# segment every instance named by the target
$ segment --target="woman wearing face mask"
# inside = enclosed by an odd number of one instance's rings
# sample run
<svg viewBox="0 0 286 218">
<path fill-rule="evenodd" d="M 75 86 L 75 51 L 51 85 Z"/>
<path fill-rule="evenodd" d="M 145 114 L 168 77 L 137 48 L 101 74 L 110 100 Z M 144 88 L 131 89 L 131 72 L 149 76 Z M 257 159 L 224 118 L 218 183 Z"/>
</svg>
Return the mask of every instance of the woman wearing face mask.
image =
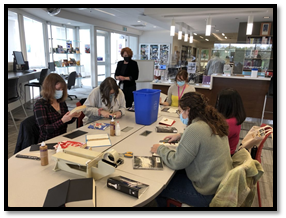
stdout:
<svg viewBox="0 0 286 218">
<path fill-rule="evenodd" d="M 178 107 L 178 103 L 183 94 L 189 92 L 194 92 L 196 91 L 194 87 L 188 84 L 188 74 L 186 70 L 180 70 L 177 74 L 175 80 L 176 83 L 171 86 L 170 87 L 168 90 L 168 94 L 167 101 L 162 103 L 160 98 L 160 104 L 162 105 L 169 106 Z"/>
<path fill-rule="evenodd" d="M 34 115 L 38 126 L 40 131 L 39 142 L 41 142 L 65 133 L 66 133 L 67 129 L 67 124 L 73 123 L 76 118 L 80 116 L 81 112 L 77 113 L 70 114 L 66 105 L 65 100 L 67 97 L 67 86 L 63 78 L 59 75 L 55 73 L 50 73 L 45 79 L 42 86 L 41 94 L 42 98 L 37 101 L 34 106 Z"/>
<path fill-rule="evenodd" d="M 83 105 L 87 106 L 83 112 L 86 115 L 83 119 L 83 123 L 85 124 L 101 119 L 102 117 L 107 118 L 111 116 L 116 117 L 114 118 L 119 118 L 125 114 L 125 101 L 123 92 L 119 88 L 114 79 L 108 76 L 100 85 L 99 87 L 94 88 Z"/>
<path fill-rule="evenodd" d="M 126 102 L 126 108 L 131 107 L 134 100 L 133 95 L 133 91 L 136 91 L 136 85 L 135 81 L 138 79 L 139 71 L 138 66 L 136 61 L 132 60 L 131 59 L 133 55 L 133 53 L 131 49 L 127 47 L 126 47 L 121 50 L 121 55 L 124 59 L 123 61 L 119 61 L 115 72 L 115 79 L 119 81 L 119 85 L 124 94 Z"/>
<path fill-rule="evenodd" d="M 205 96 L 196 92 L 190 92 L 183 95 L 179 102 L 180 120 L 188 125 L 183 134 L 170 135 L 164 138 L 169 138 L 169 142 L 180 140 L 176 151 L 171 150 L 163 145 L 156 144 L 151 148 L 151 152 L 155 152 L 161 156 L 165 164 L 170 168 L 174 170 L 178 170 L 168 185 L 156 199 L 158 206 L 166 206 L 166 198 L 172 198 L 178 201 L 197 207 L 207 207 L 211 201 L 221 181 L 232 168 L 232 160 L 230 154 L 230 150 L 228 142 L 228 126 L 223 116 L 213 107 L 207 104 Z"/>
</svg>

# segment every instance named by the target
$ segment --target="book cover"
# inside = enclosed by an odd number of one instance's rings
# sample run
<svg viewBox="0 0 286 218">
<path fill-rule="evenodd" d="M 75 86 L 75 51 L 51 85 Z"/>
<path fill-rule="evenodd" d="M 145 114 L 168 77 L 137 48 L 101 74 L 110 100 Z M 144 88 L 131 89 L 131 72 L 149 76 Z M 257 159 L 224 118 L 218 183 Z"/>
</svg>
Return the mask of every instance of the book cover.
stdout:
<svg viewBox="0 0 286 218">
<path fill-rule="evenodd" d="M 86 143 L 88 147 L 96 147 L 107 146 L 111 146 L 111 142 L 108 134 L 96 134 L 94 135 L 86 135 Z"/>
<path fill-rule="evenodd" d="M 178 132 L 176 128 L 175 127 L 163 126 L 156 126 L 155 129 L 156 132 L 161 133 L 176 133 Z"/>
<path fill-rule="evenodd" d="M 86 44 L 85 47 L 85 53 L 90 53 L 90 44 Z"/>
<path fill-rule="evenodd" d="M 162 157 L 148 156 L 134 156 L 133 161 L 133 169 L 140 169 L 157 170 L 163 170 L 163 162 L 161 158 Z"/>
<path fill-rule="evenodd" d="M 77 54 L 80 54 L 80 51 L 79 47 L 75 47 L 77 48 L 75 49 Z"/>
<path fill-rule="evenodd" d="M 172 126 L 175 122 L 175 120 L 168 118 L 165 117 L 163 118 L 162 119 L 159 123 L 160 124 L 168 126 Z"/>
<path fill-rule="evenodd" d="M 107 183 L 107 187 L 124 193 L 135 197 L 138 198 L 144 193 L 149 186 L 149 185 L 121 176 L 116 176 L 118 177 L 112 177 L 108 178 Z"/>
<path fill-rule="evenodd" d="M 72 41 L 67 41 L 66 43 L 66 47 L 67 49 L 71 49 L 72 47 Z"/>
</svg>

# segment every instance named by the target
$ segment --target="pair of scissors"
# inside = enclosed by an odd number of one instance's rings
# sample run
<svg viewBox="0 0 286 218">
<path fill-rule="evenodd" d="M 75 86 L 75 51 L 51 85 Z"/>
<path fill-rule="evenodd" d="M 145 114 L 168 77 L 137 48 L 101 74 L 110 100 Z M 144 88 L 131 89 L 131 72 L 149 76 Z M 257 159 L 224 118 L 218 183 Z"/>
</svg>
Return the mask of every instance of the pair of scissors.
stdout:
<svg viewBox="0 0 286 218">
<path fill-rule="evenodd" d="M 124 157 L 131 158 L 133 157 L 133 152 L 127 152 L 123 153 Z"/>
</svg>

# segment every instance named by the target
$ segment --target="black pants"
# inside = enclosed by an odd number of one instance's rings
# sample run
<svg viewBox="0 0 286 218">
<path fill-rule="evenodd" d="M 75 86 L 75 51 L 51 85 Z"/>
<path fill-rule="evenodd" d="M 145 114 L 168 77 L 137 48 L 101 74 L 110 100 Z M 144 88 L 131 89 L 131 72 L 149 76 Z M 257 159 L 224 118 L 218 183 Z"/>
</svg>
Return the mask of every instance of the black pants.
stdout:
<svg viewBox="0 0 286 218">
<path fill-rule="evenodd" d="M 132 107 L 132 104 L 134 100 L 133 91 L 136 91 L 136 83 L 134 86 L 128 87 L 124 86 L 122 92 L 123 90 L 124 96 L 125 94 L 126 108 L 131 107 Z"/>
</svg>

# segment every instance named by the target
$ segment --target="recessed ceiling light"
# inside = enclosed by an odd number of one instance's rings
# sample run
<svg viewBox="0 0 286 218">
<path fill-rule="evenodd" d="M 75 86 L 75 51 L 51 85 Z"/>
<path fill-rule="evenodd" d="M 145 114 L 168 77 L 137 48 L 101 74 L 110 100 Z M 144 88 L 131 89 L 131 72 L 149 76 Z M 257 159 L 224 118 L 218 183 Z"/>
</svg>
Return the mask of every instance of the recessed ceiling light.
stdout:
<svg viewBox="0 0 286 218">
<path fill-rule="evenodd" d="M 195 35 L 197 35 L 197 33 L 192 33 Z"/>
<path fill-rule="evenodd" d="M 141 22 L 139 19 L 137 22 Z"/>
<path fill-rule="evenodd" d="M 209 39 L 204 39 L 207 41 L 209 41 Z"/>
<path fill-rule="evenodd" d="M 156 26 L 152 26 L 155 28 L 156 28 Z"/>
<path fill-rule="evenodd" d="M 266 17 L 262 17 L 265 18 L 271 18 L 268 16 L 264 16 Z"/>
<path fill-rule="evenodd" d="M 200 38 L 203 38 L 201 35 Z"/>
<path fill-rule="evenodd" d="M 69 21 L 67 24 L 71 24 Z"/>
<path fill-rule="evenodd" d="M 226 34 L 222 33 L 223 36 L 226 36 L 224 35 Z"/>
<path fill-rule="evenodd" d="M 226 35 L 225 38 L 226 39 L 227 39 Z"/>
</svg>

